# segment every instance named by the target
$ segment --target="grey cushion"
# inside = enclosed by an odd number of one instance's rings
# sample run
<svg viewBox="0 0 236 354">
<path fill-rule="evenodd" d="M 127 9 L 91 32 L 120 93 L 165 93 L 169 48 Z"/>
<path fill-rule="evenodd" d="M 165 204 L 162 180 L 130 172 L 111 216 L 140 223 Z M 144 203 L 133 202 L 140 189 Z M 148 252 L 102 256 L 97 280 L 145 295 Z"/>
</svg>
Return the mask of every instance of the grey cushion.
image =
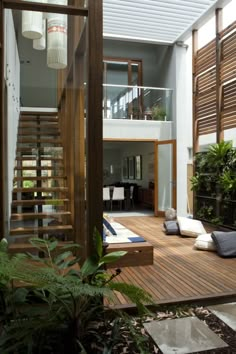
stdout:
<svg viewBox="0 0 236 354">
<path fill-rule="evenodd" d="M 163 225 L 164 225 L 165 231 L 166 234 L 169 235 L 179 235 L 180 233 L 178 223 L 176 220 L 171 220 L 173 221 L 165 221 Z"/>
<path fill-rule="evenodd" d="M 235 231 L 231 232 L 228 232 L 214 231 L 211 236 L 216 246 L 217 253 L 222 257 L 236 257 L 236 233 Z"/>
</svg>

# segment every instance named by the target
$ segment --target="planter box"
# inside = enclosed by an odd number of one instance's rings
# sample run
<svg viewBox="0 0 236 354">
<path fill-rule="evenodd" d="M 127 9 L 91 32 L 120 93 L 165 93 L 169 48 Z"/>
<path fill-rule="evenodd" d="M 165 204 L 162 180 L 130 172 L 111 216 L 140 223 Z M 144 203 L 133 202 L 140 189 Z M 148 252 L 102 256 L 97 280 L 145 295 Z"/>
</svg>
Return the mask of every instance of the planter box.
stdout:
<svg viewBox="0 0 236 354">
<path fill-rule="evenodd" d="M 109 245 L 106 250 L 106 253 L 114 252 L 119 251 L 126 251 L 127 253 L 126 255 L 121 258 L 116 262 L 107 265 L 107 268 L 115 268 L 124 267 L 141 266 L 152 265 L 153 263 L 153 246 L 149 243 L 145 241 L 145 242 L 132 243 L 110 244 Z"/>
</svg>

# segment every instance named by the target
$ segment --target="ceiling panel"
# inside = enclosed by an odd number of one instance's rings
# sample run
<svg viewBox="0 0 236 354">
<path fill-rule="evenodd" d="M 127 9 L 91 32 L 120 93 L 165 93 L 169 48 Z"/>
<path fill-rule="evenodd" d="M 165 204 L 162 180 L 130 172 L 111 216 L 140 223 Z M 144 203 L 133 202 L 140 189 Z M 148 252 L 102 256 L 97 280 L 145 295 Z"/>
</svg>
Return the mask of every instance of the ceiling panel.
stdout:
<svg viewBox="0 0 236 354">
<path fill-rule="evenodd" d="M 177 41 L 181 36 L 185 32 L 209 10 L 213 6 L 219 1 L 216 0 L 103 0 L 104 28 L 104 38 L 130 39 L 150 42 L 167 43 L 171 44 Z"/>
</svg>

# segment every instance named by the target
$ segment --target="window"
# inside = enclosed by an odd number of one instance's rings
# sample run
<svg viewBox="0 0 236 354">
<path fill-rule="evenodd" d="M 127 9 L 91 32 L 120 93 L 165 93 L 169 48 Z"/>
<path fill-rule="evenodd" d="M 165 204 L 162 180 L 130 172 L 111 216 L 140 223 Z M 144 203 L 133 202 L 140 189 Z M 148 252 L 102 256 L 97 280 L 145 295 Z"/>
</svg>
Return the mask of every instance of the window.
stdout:
<svg viewBox="0 0 236 354">
<path fill-rule="evenodd" d="M 136 94 L 134 89 L 132 90 L 128 89 L 127 86 L 142 86 L 142 60 L 137 60 L 117 58 L 104 58 L 104 62 L 103 81 L 105 85 L 104 92 L 104 118 L 111 118 L 111 116 L 114 118 L 130 118 L 133 112 L 139 112 L 141 108 L 142 102 L 142 98 L 138 95 L 138 91 L 136 88 Z"/>
</svg>

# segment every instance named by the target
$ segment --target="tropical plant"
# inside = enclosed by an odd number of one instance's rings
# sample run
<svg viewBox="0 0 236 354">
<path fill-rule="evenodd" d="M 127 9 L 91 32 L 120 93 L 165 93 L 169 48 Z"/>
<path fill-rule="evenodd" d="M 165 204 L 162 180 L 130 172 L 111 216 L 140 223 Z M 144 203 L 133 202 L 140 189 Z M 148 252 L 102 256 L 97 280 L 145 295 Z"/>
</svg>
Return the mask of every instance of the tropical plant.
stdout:
<svg viewBox="0 0 236 354">
<path fill-rule="evenodd" d="M 112 300 L 114 291 L 119 292 L 128 297 L 143 312 L 147 311 L 144 304 L 151 303 L 151 296 L 141 289 L 129 284 L 121 283 L 113 280 L 120 274 L 120 269 L 112 273 L 108 273 L 102 269 L 106 264 L 117 260 L 127 252 L 120 251 L 103 255 L 103 248 L 101 236 L 95 231 L 94 238 L 96 253 L 84 262 L 80 269 L 78 266 L 79 258 L 73 255 L 72 250 L 79 248 L 78 244 L 71 244 L 58 248 L 58 241 L 48 241 L 41 239 L 31 239 L 32 246 L 43 255 L 43 259 L 36 255 L 16 254 L 10 258 L 4 242 L 0 242 L 0 318 L 2 326 L 0 340 L 0 352 L 5 354 L 9 353 L 48 354 L 56 354 L 96 353 L 92 345 L 98 341 L 99 332 L 98 328 L 108 321 L 116 323 L 114 317 L 103 304 L 103 297 Z"/>
<path fill-rule="evenodd" d="M 224 171 L 224 172 L 220 177 L 220 184 L 223 190 L 226 194 L 231 193 L 235 193 L 236 191 L 236 173 L 228 170 L 229 171 Z"/>
<path fill-rule="evenodd" d="M 199 189 L 200 181 L 200 177 L 199 173 L 196 173 L 195 175 L 190 178 L 191 186 L 191 190 L 193 191 L 197 191 Z"/>
<path fill-rule="evenodd" d="M 206 158 L 209 165 L 218 172 L 224 171 L 224 170 L 228 168 L 228 164 L 231 158 L 233 146 L 232 148 L 232 142 L 228 142 L 222 141 L 220 143 L 211 145 L 208 150 Z"/>
</svg>

